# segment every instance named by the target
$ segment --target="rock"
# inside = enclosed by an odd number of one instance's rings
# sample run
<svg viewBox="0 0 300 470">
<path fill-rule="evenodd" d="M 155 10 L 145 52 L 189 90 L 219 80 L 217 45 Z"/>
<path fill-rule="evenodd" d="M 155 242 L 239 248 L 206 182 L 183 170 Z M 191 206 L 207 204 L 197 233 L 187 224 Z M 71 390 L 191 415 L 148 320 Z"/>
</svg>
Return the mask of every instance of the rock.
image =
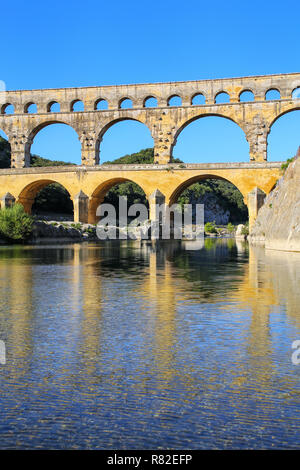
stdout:
<svg viewBox="0 0 300 470">
<path fill-rule="evenodd" d="M 237 227 L 235 234 L 235 238 L 238 239 L 245 239 L 245 235 L 242 232 L 245 226 L 246 225 L 241 224 L 240 223 Z"/>
<path fill-rule="evenodd" d="M 266 197 L 264 204 L 260 209 L 256 220 L 251 229 L 249 239 L 250 243 L 254 244 L 258 242 L 263 242 L 266 248 L 289 251 L 300 251 L 300 158 L 298 157 L 289 165 L 283 177 L 276 186 L 274 190 Z"/>
<path fill-rule="evenodd" d="M 32 237 L 33 241 L 39 239 L 47 238 L 52 239 L 50 238 L 57 239 L 81 239 L 82 236 L 81 231 L 71 227 L 65 227 L 64 225 L 55 222 L 49 223 L 42 221 L 35 221 L 33 228 Z"/>
<path fill-rule="evenodd" d="M 218 202 L 218 198 L 215 194 L 211 193 L 206 193 L 198 198 L 191 199 L 192 204 L 204 204 L 204 222 L 214 222 L 218 225 L 227 225 L 230 219 L 230 214 L 229 210 L 225 210 Z M 195 217 L 195 208 L 193 208 L 193 217 Z"/>
</svg>

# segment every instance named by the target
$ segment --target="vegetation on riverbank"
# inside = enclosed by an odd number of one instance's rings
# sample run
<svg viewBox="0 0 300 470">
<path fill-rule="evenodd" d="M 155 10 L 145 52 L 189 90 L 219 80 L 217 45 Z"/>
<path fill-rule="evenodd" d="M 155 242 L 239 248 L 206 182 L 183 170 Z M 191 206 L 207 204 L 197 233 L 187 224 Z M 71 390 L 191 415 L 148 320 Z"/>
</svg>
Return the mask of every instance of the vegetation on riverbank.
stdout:
<svg viewBox="0 0 300 470">
<path fill-rule="evenodd" d="M 285 171 L 288 167 L 291 162 L 294 161 L 295 157 L 291 158 L 290 158 L 286 160 L 286 162 L 281 165 L 281 171 L 282 169 L 285 173 Z"/>
<path fill-rule="evenodd" d="M 33 217 L 26 213 L 22 205 L 20 204 L 16 204 L 11 207 L 2 209 L 0 212 L 0 237 L 9 242 L 19 242 L 27 240 L 30 236 L 32 232 L 33 224 Z"/>
</svg>

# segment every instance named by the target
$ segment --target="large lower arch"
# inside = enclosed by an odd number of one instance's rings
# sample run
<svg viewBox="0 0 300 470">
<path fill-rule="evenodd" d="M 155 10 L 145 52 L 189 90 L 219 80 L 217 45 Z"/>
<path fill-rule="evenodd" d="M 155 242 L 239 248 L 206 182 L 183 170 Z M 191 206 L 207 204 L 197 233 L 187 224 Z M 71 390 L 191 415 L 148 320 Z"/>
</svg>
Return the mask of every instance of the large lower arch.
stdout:
<svg viewBox="0 0 300 470">
<path fill-rule="evenodd" d="M 47 128 L 51 126 L 56 126 L 56 128 L 53 127 L 53 136 L 47 138 L 47 145 L 46 150 L 48 152 L 49 142 L 59 142 L 60 150 L 62 156 L 59 155 L 56 159 L 57 160 L 65 161 L 67 165 L 70 159 L 64 159 L 64 155 L 68 155 L 72 154 L 72 158 L 74 154 L 78 154 L 76 159 L 78 164 L 82 163 L 81 162 L 81 147 L 77 132 L 70 124 L 61 120 L 53 119 L 41 123 L 37 126 L 32 129 L 29 135 L 27 144 L 25 146 L 25 161 L 30 162 L 30 157 L 35 145 L 35 139 L 40 132 Z M 52 159 L 55 155 L 46 156 L 42 151 L 38 151 L 39 156 Z M 65 134 L 65 130 L 70 133 L 70 129 L 72 134 L 65 139 L 61 134 Z M 72 146 L 72 141 L 74 143 Z M 65 129 L 64 131 L 63 126 Z"/>
<path fill-rule="evenodd" d="M 123 183 L 132 183 L 138 186 L 143 192 L 147 199 L 147 194 L 145 190 L 141 185 L 141 184 L 134 181 L 128 178 L 120 177 L 116 177 L 103 182 L 97 186 L 91 195 L 89 205 L 88 218 L 88 222 L 92 224 L 96 224 L 99 219 L 96 214 L 98 208 L 104 201 L 106 195 L 114 186 L 119 185 Z"/>
<path fill-rule="evenodd" d="M 241 127 L 233 118 L 224 114 L 208 113 L 200 114 L 196 115 L 181 124 L 175 134 L 173 144 L 171 148 L 171 158 L 179 158 L 184 160 L 186 154 L 190 155 L 194 153 L 197 157 L 202 153 L 206 158 L 201 158 L 201 162 L 216 162 L 249 161 L 249 147 L 244 130 Z M 215 150 L 210 158 L 206 157 L 216 145 L 219 145 L 220 151 Z M 227 142 L 227 152 L 228 156 L 224 160 L 224 141 Z M 199 159 L 194 157 L 193 163 L 200 163 Z M 195 127 L 203 127 L 203 131 L 200 130 Z M 191 163 L 190 158 L 186 163 Z M 222 141 L 221 131 L 224 138 Z M 185 133 L 188 134 L 186 139 Z"/>
<path fill-rule="evenodd" d="M 201 178 L 194 177 L 181 184 L 172 194 L 170 202 L 170 208 L 174 207 L 173 204 L 177 203 L 181 206 L 183 204 L 190 204 L 192 209 L 193 224 L 196 222 L 196 207 L 202 207 L 204 211 L 204 223 L 208 222 L 223 226 L 229 223 L 238 224 L 247 222 L 249 217 L 248 208 L 243 196 L 236 186 L 227 180 L 219 177 L 215 178 L 211 175 L 208 176 L 202 175 Z"/>
<path fill-rule="evenodd" d="M 124 156 L 129 154 L 136 153 L 142 149 L 145 149 L 154 146 L 154 142 L 149 128 L 146 123 L 139 119 L 124 116 L 109 122 L 101 129 L 98 135 L 98 143 L 96 147 L 96 161 L 100 161 L 106 163 L 110 160 Z M 110 143 L 109 140 L 113 131 L 117 133 Z M 129 137 L 131 133 L 132 138 Z M 100 158 L 100 152 L 101 154 L 101 161 Z"/>
<path fill-rule="evenodd" d="M 278 115 L 270 124 L 270 131 L 268 137 L 268 161 L 283 161 L 295 156 L 300 145 L 300 141 L 299 137 L 300 131 L 300 105 L 299 107 L 286 110 Z"/>
<path fill-rule="evenodd" d="M 213 173 L 211 174 L 207 173 L 209 174 L 205 174 L 197 175 L 193 177 L 189 178 L 177 186 L 170 195 L 169 200 L 169 205 L 175 204 L 183 191 L 193 184 L 199 182 L 213 179 L 226 181 L 226 182 L 231 184 L 237 188 L 242 195 L 244 200 L 244 202 L 247 206 L 247 196 L 238 185 L 236 182 L 230 181 L 230 180 Z"/>
<path fill-rule="evenodd" d="M 56 183 L 64 188 L 70 195 L 70 191 L 63 185 L 58 181 L 50 179 L 39 179 L 28 184 L 22 189 L 17 199 L 18 203 L 22 204 L 26 212 L 30 214 L 32 211 L 32 207 L 34 203 L 36 197 L 41 190 L 48 186 Z"/>
</svg>

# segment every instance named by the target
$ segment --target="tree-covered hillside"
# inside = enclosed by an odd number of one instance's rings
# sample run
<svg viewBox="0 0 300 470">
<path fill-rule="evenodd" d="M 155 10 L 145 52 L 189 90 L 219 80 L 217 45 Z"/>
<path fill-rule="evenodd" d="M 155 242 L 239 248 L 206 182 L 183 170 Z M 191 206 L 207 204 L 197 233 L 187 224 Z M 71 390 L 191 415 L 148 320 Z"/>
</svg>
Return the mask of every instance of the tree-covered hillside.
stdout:
<svg viewBox="0 0 300 470">
<path fill-rule="evenodd" d="M 7 140 L 3 138 L 0 135 L 0 168 L 9 168 L 10 166 L 10 157 L 11 153 L 10 146 Z"/>
<path fill-rule="evenodd" d="M 153 164 L 154 162 L 154 149 L 152 148 L 146 148 L 148 149 L 143 149 L 136 153 L 135 153 L 118 158 L 112 161 L 107 161 L 103 163 L 104 165 L 109 164 Z M 176 158 L 172 160 L 175 163 L 182 163 L 181 159 Z"/>
</svg>

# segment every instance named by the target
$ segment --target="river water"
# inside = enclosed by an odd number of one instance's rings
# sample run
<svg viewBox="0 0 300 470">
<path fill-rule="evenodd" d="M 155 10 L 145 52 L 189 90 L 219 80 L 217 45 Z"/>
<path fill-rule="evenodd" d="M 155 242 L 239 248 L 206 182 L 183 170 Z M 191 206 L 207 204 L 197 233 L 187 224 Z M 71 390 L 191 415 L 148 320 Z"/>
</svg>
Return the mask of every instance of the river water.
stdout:
<svg viewBox="0 0 300 470">
<path fill-rule="evenodd" d="M 154 245 L 130 241 L 58 246 L 0 247 L 0 339 L 6 343 L 6 364 L 0 365 L 0 448 L 27 449 L 155 449 L 300 448 L 300 366 L 292 363 L 292 342 L 300 339 L 300 254 L 267 251 L 230 240 L 206 239 L 204 248 L 200 242 L 167 242 Z"/>
</svg>

